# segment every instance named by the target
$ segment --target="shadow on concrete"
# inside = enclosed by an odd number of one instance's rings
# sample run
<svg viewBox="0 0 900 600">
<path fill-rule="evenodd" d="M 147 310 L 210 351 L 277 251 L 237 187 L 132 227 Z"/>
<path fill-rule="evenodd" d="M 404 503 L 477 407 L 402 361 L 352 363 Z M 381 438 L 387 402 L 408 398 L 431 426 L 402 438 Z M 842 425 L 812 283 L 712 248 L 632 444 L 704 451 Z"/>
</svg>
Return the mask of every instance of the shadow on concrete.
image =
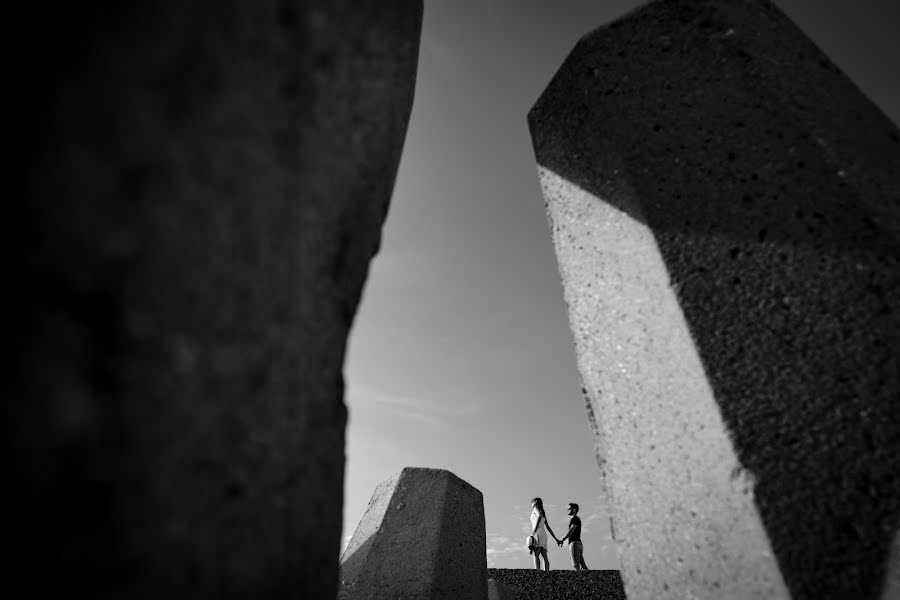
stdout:
<svg viewBox="0 0 900 600">
<path fill-rule="evenodd" d="M 368 538 L 350 553 L 341 557 L 340 576 L 338 590 L 338 598 L 342 598 L 353 589 L 353 587 L 356 582 L 354 578 L 349 576 L 345 579 L 345 574 L 358 574 L 364 571 L 362 568 L 374 544 L 374 534 Z"/>
<path fill-rule="evenodd" d="M 900 377 L 896 351 L 900 341 L 900 131 L 784 17 L 768 4 L 731 2 L 712 9 L 712 3 L 675 1 L 636 13 L 581 40 L 528 116 L 537 163 L 649 225 L 661 252 L 741 462 L 756 477 L 756 501 L 784 577 L 794 597 L 879 597 L 892 536 L 900 520 L 900 423 L 897 406 Z"/>
</svg>

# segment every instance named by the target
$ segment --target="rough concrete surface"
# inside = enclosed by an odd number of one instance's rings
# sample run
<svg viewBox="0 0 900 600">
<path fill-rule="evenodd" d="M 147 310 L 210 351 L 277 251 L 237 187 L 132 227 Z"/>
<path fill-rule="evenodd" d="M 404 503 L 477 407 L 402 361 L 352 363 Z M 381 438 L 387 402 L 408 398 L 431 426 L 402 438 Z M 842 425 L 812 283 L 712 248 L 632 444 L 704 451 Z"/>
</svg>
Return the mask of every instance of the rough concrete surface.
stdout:
<svg viewBox="0 0 900 600">
<path fill-rule="evenodd" d="M 591 570 L 585 571 L 563 570 L 552 570 L 548 572 L 535 569 L 488 569 L 489 578 L 511 587 L 515 593 L 514 600 L 625 600 L 625 593 L 619 571 L 611 570 Z"/>
<path fill-rule="evenodd" d="M 625 586 L 630 598 L 707 597 L 880 598 L 887 592 L 890 546 L 900 520 L 900 373 L 896 350 L 900 342 L 900 131 L 780 11 L 763 0 L 656 1 L 581 39 L 528 116 L 575 340 L 579 367 L 597 434 L 598 453 L 613 515 Z"/>
<path fill-rule="evenodd" d="M 409 600 L 438 598 L 484 600 L 487 596 L 486 537 L 482 493 L 447 470 L 406 467 L 399 474 L 382 483 L 376 488 L 369 505 L 341 558 L 341 583 L 338 597 L 343 600 L 360 599 L 370 600 L 403 598 Z"/>
<path fill-rule="evenodd" d="M 8 308 L 4 318 L 14 359 L 3 388 L 6 529 L 8 586 L 35 595 L 100 598 L 329 598 L 337 594 L 346 417 L 342 373 L 346 339 L 391 195 L 413 97 L 422 13 L 422 2 L 291 1 L 251 3 L 213 0 L 64 3 L 53 1 L 10 6 L 6 19 L 29 43 L 14 56 L 5 79 L 9 91 L 14 198 L 6 217 Z"/>
<path fill-rule="evenodd" d="M 676 596 L 708 584 L 710 597 L 787 597 L 753 500 L 752 487 L 734 475 L 738 463 L 688 328 L 649 229 L 622 212 L 541 167 L 540 178 L 553 225 L 554 242 L 567 284 L 588 293 L 569 299 L 569 310 L 577 315 L 576 344 L 578 363 L 586 388 L 601 390 L 600 398 L 591 402 L 595 429 L 599 434 L 602 480 L 609 496 L 619 556 L 630 597 L 654 597 L 654 592 Z M 648 577 L 628 578 L 629 570 Z"/>
</svg>

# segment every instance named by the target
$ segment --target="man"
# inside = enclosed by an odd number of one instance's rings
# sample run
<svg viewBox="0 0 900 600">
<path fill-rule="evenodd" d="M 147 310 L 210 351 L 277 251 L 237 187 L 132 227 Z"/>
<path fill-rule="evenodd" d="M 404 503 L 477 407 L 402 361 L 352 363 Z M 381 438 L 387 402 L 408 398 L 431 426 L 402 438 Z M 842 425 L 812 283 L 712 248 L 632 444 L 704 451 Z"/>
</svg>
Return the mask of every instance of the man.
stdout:
<svg viewBox="0 0 900 600">
<path fill-rule="evenodd" d="M 571 516 L 568 533 L 562 539 L 558 541 L 558 546 L 562 546 L 563 542 L 567 539 L 569 540 L 569 550 L 573 566 L 575 570 L 588 570 L 583 557 L 583 545 L 580 538 L 581 530 L 581 520 L 577 515 L 579 508 L 578 503 L 569 503 L 568 514 Z"/>
</svg>

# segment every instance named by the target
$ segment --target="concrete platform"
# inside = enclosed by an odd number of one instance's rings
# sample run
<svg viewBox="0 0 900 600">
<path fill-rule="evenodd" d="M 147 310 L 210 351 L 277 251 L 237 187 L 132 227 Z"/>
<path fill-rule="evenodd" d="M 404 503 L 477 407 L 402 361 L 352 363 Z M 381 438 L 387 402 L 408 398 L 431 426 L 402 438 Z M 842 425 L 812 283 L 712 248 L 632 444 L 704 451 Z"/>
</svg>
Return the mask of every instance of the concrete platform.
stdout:
<svg viewBox="0 0 900 600">
<path fill-rule="evenodd" d="M 625 593 L 619 572 L 614 570 L 599 570 L 577 571 L 564 569 L 545 571 L 533 569 L 489 569 L 488 574 L 494 580 L 509 587 L 516 594 L 512 597 L 516 600 L 625 600 Z"/>
</svg>

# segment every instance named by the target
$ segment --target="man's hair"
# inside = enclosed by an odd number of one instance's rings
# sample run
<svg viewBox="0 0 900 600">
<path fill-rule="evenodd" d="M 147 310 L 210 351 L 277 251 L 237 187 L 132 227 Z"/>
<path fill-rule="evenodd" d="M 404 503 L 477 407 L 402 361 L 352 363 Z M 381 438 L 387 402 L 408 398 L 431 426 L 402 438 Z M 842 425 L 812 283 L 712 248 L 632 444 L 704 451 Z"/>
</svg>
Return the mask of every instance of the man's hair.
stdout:
<svg viewBox="0 0 900 600">
<path fill-rule="evenodd" d="M 569 507 L 572 508 L 574 508 L 575 512 L 577 513 L 579 509 L 579 505 L 576 503 L 569 503 Z"/>
</svg>

